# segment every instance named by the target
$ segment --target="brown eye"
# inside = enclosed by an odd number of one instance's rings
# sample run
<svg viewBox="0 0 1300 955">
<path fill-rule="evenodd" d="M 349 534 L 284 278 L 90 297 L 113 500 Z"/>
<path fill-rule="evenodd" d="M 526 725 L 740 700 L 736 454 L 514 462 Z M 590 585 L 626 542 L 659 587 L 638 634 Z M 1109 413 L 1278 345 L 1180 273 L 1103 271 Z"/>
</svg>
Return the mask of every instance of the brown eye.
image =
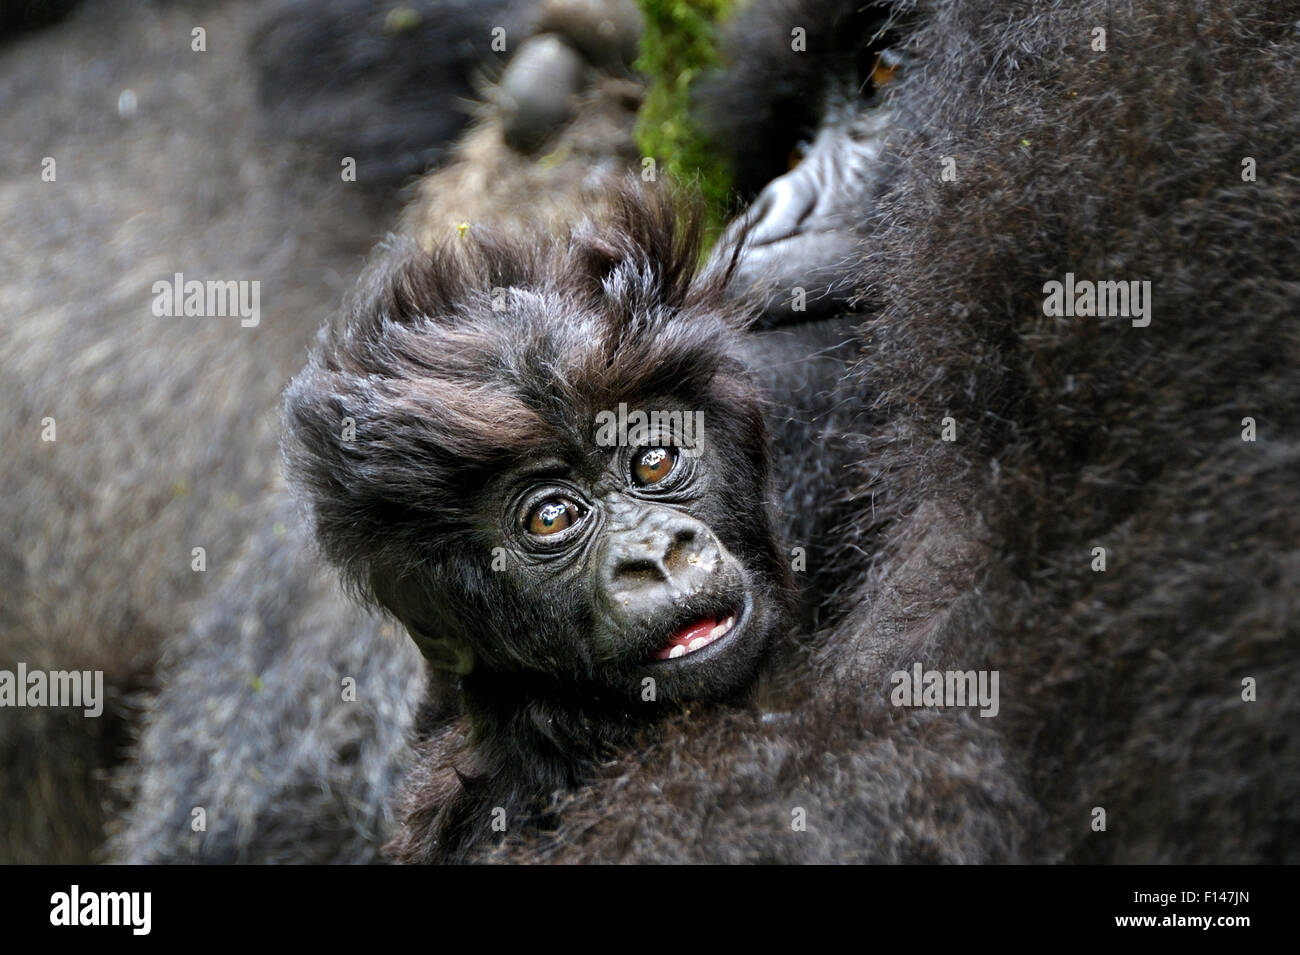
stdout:
<svg viewBox="0 0 1300 955">
<path fill-rule="evenodd" d="M 538 536 L 549 536 L 569 528 L 581 518 L 581 511 L 573 502 L 557 498 L 545 501 L 534 508 L 529 514 L 527 520 L 527 529 L 529 533 Z"/>
<path fill-rule="evenodd" d="M 896 51 L 886 49 L 879 54 L 873 67 L 871 78 L 873 85 L 878 88 L 893 82 L 899 73 L 902 62 L 902 58 Z"/>
<path fill-rule="evenodd" d="M 658 483 L 671 473 L 677 461 L 677 452 L 675 448 L 667 447 L 654 447 L 641 452 L 633 459 L 632 468 L 633 481 L 638 485 L 646 486 Z"/>
</svg>

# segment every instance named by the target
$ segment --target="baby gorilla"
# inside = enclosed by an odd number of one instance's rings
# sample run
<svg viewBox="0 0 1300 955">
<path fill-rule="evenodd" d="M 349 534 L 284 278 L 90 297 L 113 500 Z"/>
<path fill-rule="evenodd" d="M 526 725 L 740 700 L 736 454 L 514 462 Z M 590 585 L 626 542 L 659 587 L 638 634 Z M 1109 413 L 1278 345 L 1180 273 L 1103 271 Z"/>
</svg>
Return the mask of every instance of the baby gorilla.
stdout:
<svg viewBox="0 0 1300 955">
<path fill-rule="evenodd" d="M 619 191 L 612 222 L 582 225 L 564 239 L 533 245 L 471 230 L 431 253 L 404 239 L 391 242 L 338 321 L 321 332 L 307 366 L 287 389 L 285 454 L 292 479 L 311 509 L 317 539 L 354 593 L 389 610 L 405 625 L 434 670 L 421 728 L 425 753 L 417 772 L 419 845 L 400 848 L 404 858 L 460 860 L 506 825 L 546 825 L 545 807 L 553 793 L 582 783 L 596 763 L 629 744 L 658 716 L 688 701 L 735 700 L 753 685 L 764 658 L 790 629 L 795 601 L 791 576 L 775 530 L 765 403 L 744 351 L 746 316 L 725 297 L 726 269 L 696 277 L 700 253 L 698 216 L 678 216 L 670 198 L 628 186 Z"/>
</svg>

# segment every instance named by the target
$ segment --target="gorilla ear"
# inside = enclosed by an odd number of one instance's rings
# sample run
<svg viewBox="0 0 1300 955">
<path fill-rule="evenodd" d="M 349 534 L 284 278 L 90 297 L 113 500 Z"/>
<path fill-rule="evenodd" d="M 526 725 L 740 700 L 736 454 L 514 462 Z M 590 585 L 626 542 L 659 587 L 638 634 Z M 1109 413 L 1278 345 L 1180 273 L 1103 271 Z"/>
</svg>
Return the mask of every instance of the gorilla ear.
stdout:
<svg viewBox="0 0 1300 955">
<path fill-rule="evenodd" d="M 439 625 L 436 614 L 431 618 L 418 612 L 419 604 L 409 600 L 409 594 L 402 588 L 393 575 L 372 568 L 368 589 L 362 595 L 366 602 L 376 604 L 399 621 L 429 664 L 436 669 L 464 676 L 472 671 L 476 661 L 471 643 L 449 634 L 449 628 Z"/>
<path fill-rule="evenodd" d="M 432 637 L 408 625 L 407 630 L 414 642 L 430 665 L 434 668 L 463 676 L 471 672 L 475 663 L 473 649 L 467 642 L 451 637 Z"/>
</svg>

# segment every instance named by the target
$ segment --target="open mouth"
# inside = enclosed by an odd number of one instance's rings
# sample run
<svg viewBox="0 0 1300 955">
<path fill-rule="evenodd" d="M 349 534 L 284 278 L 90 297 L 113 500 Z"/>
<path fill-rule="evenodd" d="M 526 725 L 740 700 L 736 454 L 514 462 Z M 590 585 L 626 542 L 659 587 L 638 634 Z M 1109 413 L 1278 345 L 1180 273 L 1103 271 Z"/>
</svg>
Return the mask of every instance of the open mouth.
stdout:
<svg viewBox="0 0 1300 955">
<path fill-rule="evenodd" d="M 671 635 L 663 646 L 655 654 L 655 659 L 660 660 L 676 659 L 701 650 L 728 635 L 735 627 L 739 613 L 738 609 L 724 615 L 703 617 L 686 624 Z"/>
</svg>

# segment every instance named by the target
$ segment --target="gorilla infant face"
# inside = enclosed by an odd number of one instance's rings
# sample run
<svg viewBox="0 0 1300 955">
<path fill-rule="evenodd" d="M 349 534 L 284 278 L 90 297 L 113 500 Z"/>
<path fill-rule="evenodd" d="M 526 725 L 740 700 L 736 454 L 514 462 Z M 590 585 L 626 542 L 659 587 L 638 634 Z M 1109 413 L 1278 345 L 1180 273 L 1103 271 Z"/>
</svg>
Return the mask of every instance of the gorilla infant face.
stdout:
<svg viewBox="0 0 1300 955">
<path fill-rule="evenodd" d="M 434 666 L 463 674 L 465 691 L 503 696 L 514 692 L 618 707 L 652 698 L 656 701 L 723 698 L 749 685 L 791 606 L 791 578 L 773 533 L 767 435 L 762 405 L 741 358 L 737 330 L 744 323 L 722 296 L 722 279 L 695 280 L 698 247 L 691 229 L 684 239 L 669 205 L 629 195 L 623 220 L 539 249 L 471 235 L 433 254 L 399 241 L 365 280 L 347 316 L 323 332 L 309 364 L 288 391 L 286 455 L 292 476 L 312 508 L 318 539 L 354 589 L 397 615 Z"/>
<path fill-rule="evenodd" d="M 723 697 L 749 683 L 775 630 L 784 620 L 783 608 L 772 598 L 783 590 L 782 574 L 765 545 L 771 532 L 763 505 L 768 496 L 759 475 L 749 469 L 739 448 L 709 441 L 681 448 L 663 435 L 644 443 L 610 448 L 593 447 L 578 455 L 527 462 L 502 478 L 487 496 L 499 510 L 502 547 L 508 556 L 499 581 L 519 604 L 521 632 L 512 635 L 498 630 L 473 635 L 477 656 L 496 656 L 494 645 L 506 640 L 519 646 L 520 663 L 536 669 L 586 675 L 594 682 L 639 698 L 647 676 L 654 679 L 657 696 L 675 699 Z M 672 413 L 675 420 L 694 414 L 707 422 L 707 411 Z"/>
</svg>

